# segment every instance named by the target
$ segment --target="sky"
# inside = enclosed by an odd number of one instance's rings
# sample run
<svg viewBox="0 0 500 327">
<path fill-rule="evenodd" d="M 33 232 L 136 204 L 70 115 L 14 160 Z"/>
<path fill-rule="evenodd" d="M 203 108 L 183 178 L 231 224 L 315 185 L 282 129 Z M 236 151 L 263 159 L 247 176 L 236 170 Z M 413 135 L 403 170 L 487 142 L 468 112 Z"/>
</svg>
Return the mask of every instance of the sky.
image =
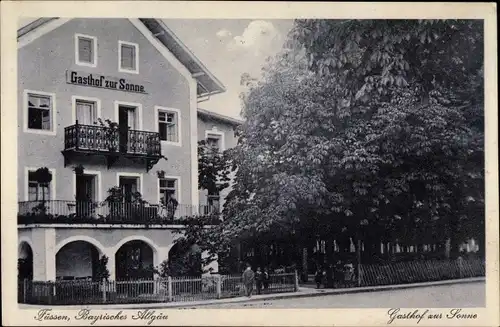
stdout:
<svg viewBox="0 0 500 327">
<path fill-rule="evenodd" d="M 275 55 L 281 48 L 288 32 L 292 28 L 293 20 L 286 19 L 258 20 L 226 19 L 163 19 L 165 23 L 181 40 L 226 87 L 226 92 L 213 96 L 207 101 L 199 103 L 199 107 L 232 117 L 240 118 L 241 106 L 239 95 L 241 90 L 240 85 L 240 78 L 243 73 L 248 73 L 253 77 L 258 77 L 267 57 Z M 18 23 L 19 27 L 25 25 L 35 19 L 29 18 L 21 18 Z"/>
<path fill-rule="evenodd" d="M 164 21 L 183 42 L 226 87 L 227 91 L 225 93 L 212 96 L 208 101 L 199 103 L 199 107 L 230 116 L 238 118 L 241 111 L 241 106 L 239 96 L 241 90 L 240 85 L 240 78 L 243 73 L 248 73 L 253 77 L 258 77 L 267 57 L 275 55 L 281 48 L 288 32 L 292 28 L 293 20 L 255 20 L 227 19 L 164 19 Z"/>
</svg>

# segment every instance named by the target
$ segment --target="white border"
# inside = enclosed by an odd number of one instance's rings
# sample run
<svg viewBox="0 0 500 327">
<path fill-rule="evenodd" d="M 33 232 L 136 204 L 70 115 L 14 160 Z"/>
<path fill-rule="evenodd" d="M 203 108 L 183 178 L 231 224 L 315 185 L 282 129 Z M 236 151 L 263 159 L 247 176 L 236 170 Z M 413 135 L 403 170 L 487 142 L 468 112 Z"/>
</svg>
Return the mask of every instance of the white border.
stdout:
<svg viewBox="0 0 500 327">
<path fill-rule="evenodd" d="M 136 107 L 137 111 L 137 124 L 138 126 L 136 130 L 143 130 L 142 117 L 142 104 L 138 103 L 128 102 L 117 100 L 114 101 L 115 115 L 115 122 L 119 124 L 119 106 L 121 105 L 133 107 Z"/>
<path fill-rule="evenodd" d="M 182 138 L 181 131 L 182 133 L 181 114 L 181 110 L 179 109 L 160 106 L 155 106 L 154 108 L 155 120 L 155 126 L 154 130 L 155 132 L 159 132 L 159 111 L 171 112 L 176 114 L 177 116 L 177 125 L 178 141 L 174 142 L 166 140 L 161 140 L 161 144 L 178 146 L 182 146 Z"/>
<path fill-rule="evenodd" d="M 144 199 L 143 188 L 143 174 L 141 173 L 121 172 L 117 172 L 116 175 L 116 186 L 119 186 L 120 177 L 135 177 L 139 178 L 139 186 L 140 190 L 139 191 L 143 199 Z"/>
<path fill-rule="evenodd" d="M 87 101 L 96 103 L 96 119 L 101 118 L 101 100 L 98 98 L 81 96 L 77 95 L 72 95 L 71 100 L 72 98 L 72 124 L 76 124 L 76 101 L 79 100 Z"/>
<path fill-rule="evenodd" d="M 93 175 L 97 177 L 97 192 L 96 201 L 99 202 L 103 201 L 102 183 L 101 172 L 101 171 L 90 170 L 84 169 L 84 175 Z M 76 174 L 73 173 L 73 198 L 76 199 Z"/>
<path fill-rule="evenodd" d="M 75 33 L 74 37 L 75 47 L 74 45 L 75 51 L 75 64 L 79 66 L 91 67 L 93 68 L 97 67 L 97 62 L 98 58 L 97 53 L 97 38 L 93 36 L 83 34 Z M 91 39 L 93 44 L 93 63 L 81 62 L 79 56 L 79 44 L 78 39 L 81 38 Z"/>
<path fill-rule="evenodd" d="M 44 166 L 42 166 L 37 168 L 33 167 L 24 167 L 24 201 L 29 201 L 29 179 L 28 174 L 31 170 L 33 172 Z M 52 174 L 51 189 L 51 196 L 49 200 L 57 200 L 56 191 L 56 169 L 54 168 L 49 168 L 47 167 L 51 173 Z"/>
<path fill-rule="evenodd" d="M 221 144 L 220 148 L 220 152 L 223 152 L 225 149 L 225 133 L 220 131 L 209 130 L 205 130 L 205 139 L 206 141 L 209 136 L 209 135 L 213 135 L 220 136 L 220 140 Z"/>
<path fill-rule="evenodd" d="M 49 135 L 54 136 L 57 134 L 56 115 L 57 114 L 56 107 L 56 98 L 55 93 L 51 93 L 42 91 L 38 91 L 26 89 L 24 89 L 23 94 L 23 129 L 24 133 L 28 133 L 44 135 Z M 52 104 L 51 113 L 52 120 L 51 123 L 51 130 L 46 130 L 28 129 L 28 94 L 47 96 L 51 97 L 51 106 Z"/>
<path fill-rule="evenodd" d="M 177 200 L 179 204 L 182 204 L 182 196 L 181 177 L 179 176 L 174 176 L 168 175 L 170 176 L 165 175 L 162 179 L 174 179 L 177 181 L 176 190 L 178 192 L 176 200 Z M 157 203 L 159 204 L 161 203 L 160 192 L 160 178 L 157 178 Z"/>
<path fill-rule="evenodd" d="M 134 43 L 126 41 L 118 40 L 118 71 L 122 73 L 126 73 L 139 74 L 139 45 L 136 43 Z M 134 46 L 135 50 L 135 70 L 124 68 L 121 67 L 121 60 L 122 52 L 121 54 L 122 45 Z"/>
</svg>

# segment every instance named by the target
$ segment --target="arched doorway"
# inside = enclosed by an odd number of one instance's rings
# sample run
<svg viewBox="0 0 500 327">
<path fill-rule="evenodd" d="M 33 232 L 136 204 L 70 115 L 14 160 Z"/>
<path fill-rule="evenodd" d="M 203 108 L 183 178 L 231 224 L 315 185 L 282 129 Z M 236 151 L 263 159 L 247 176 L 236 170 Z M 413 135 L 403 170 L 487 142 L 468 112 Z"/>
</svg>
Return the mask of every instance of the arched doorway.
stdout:
<svg viewBox="0 0 500 327">
<path fill-rule="evenodd" d="M 133 240 L 125 243 L 119 248 L 115 255 L 116 270 L 115 271 L 117 280 L 153 279 L 154 275 L 154 249 L 147 243 L 141 240 Z"/>
<path fill-rule="evenodd" d="M 24 279 L 33 280 L 33 252 L 31 246 L 26 242 L 24 241 L 19 244 L 18 249 L 18 279 L 21 280 L 26 280 Z"/>
<path fill-rule="evenodd" d="M 67 243 L 56 252 L 56 279 L 61 280 L 78 280 L 89 279 L 96 280 L 100 278 L 97 276 L 100 254 L 99 249 L 95 246 L 87 241 L 78 240 Z"/>
<path fill-rule="evenodd" d="M 191 244 L 180 242 L 178 242 L 170 249 L 168 257 L 168 265 L 171 276 L 199 276 L 203 273 L 202 268 L 202 252 L 199 246 L 195 244 Z"/>
</svg>

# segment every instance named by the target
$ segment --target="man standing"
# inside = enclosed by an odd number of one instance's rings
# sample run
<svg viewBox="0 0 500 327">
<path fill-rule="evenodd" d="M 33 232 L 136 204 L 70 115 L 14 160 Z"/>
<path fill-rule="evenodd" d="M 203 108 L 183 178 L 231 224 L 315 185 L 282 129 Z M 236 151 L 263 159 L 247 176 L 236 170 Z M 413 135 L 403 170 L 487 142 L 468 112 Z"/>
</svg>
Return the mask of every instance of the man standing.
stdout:
<svg viewBox="0 0 500 327">
<path fill-rule="evenodd" d="M 260 267 L 258 267 L 255 273 L 255 278 L 257 290 L 257 294 L 261 294 L 262 285 L 263 281 L 263 274 Z"/>
<path fill-rule="evenodd" d="M 249 297 L 251 297 L 253 291 L 253 287 L 255 276 L 254 272 L 252 271 L 251 266 L 250 264 L 247 264 L 247 267 L 242 276 L 244 285 L 245 285 L 246 295 Z"/>
</svg>

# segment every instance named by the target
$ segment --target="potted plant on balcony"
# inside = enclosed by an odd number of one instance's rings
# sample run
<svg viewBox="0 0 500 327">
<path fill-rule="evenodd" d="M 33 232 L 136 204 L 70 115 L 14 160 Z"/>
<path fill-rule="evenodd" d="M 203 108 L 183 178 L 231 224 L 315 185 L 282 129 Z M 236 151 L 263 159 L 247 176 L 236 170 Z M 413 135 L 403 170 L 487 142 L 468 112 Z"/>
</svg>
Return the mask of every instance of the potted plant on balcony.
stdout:
<svg viewBox="0 0 500 327">
<path fill-rule="evenodd" d="M 158 170 L 157 173 L 158 178 L 161 179 L 165 178 L 165 174 L 166 174 L 164 170 Z"/>
<path fill-rule="evenodd" d="M 131 222 L 148 224 L 156 219 L 157 215 L 157 208 L 149 206 L 149 203 L 143 199 L 140 192 L 135 192 L 129 196 L 131 196 L 131 201 L 126 201 L 126 197 L 121 187 L 115 186 L 108 190 L 108 195 L 104 201 L 109 206 L 109 214 L 104 219 L 119 221 L 123 223 L 128 221 Z"/>
<path fill-rule="evenodd" d="M 103 123 L 102 119 L 98 118 L 98 121 L 101 127 L 104 127 L 104 131 L 103 136 L 104 140 L 107 145 L 110 152 L 116 152 L 118 149 L 118 127 L 119 127 L 118 123 L 114 122 L 110 121 L 112 120 L 107 119 Z"/>
<path fill-rule="evenodd" d="M 162 198 L 161 203 L 165 210 L 167 214 L 167 220 L 173 220 L 175 215 L 175 213 L 179 204 L 177 200 L 176 200 L 173 196 L 169 195 L 165 198 Z"/>
<path fill-rule="evenodd" d="M 75 175 L 80 176 L 84 175 L 84 168 L 81 164 L 79 165 L 74 167 L 73 170 L 75 173 Z"/>
<path fill-rule="evenodd" d="M 45 215 L 47 210 L 47 208 L 45 204 L 45 188 L 49 186 L 49 185 L 52 180 L 52 175 L 48 168 L 44 167 L 37 169 L 34 174 L 34 178 L 37 183 L 41 186 L 42 192 L 42 200 L 39 206 L 35 207 L 34 210 L 38 211 L 37 213 Z"/>
</svg>

